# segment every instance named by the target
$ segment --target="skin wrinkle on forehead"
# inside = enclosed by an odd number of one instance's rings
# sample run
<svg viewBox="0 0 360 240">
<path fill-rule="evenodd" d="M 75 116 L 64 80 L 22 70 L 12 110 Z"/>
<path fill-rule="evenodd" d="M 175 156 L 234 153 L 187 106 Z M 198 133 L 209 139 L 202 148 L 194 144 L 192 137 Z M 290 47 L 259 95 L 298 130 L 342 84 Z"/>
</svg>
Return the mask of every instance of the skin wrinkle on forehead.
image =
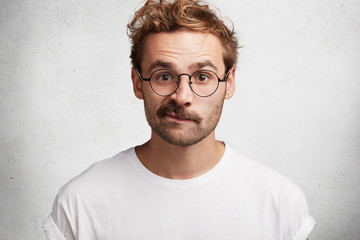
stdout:
<svg viewBox="0 0 360 240">
<path fill-rule="evenodd" d="M 175 71 L 178 70 L 177 67 L 186 67 L 190 71 L 194 71 L 201 68 L 206 67 L 211 67 L 217 74 L 222 75 L 225 71 L 224 54 L 224 50 L 221 42 L 218 37 L 210 33 L 196 32 L 183 29 L 179 31 L 172 32 L 168 32 L 154 33 L 149 35 L 146 39 L 144 45 L 144 50 L 149 48 L 151 52 L 156 53 L 157 59 L 150 59 L 154 62 L 147 68 L 141 68 L 147 71 L 142 74 L 151 74 L 156 67 L 162 67 L 171 69 Z M 156 46 L 149 46 L 149 44 L 153 38 L 159 35 L 166 34 L 173 34 L 177 32 L 190 32 L 198 34 L 199 38 L 194 40 L 194 38 L 187 40 L 193 42 L 191 43 L 199 46 L 197 51 L 187 49 L 185 45 L 182 46 L 175 43 L 175 41 L 168 39 L 166 41 L 167 47 L 161 46 L 159 50 Z M 182 56 L 188 56 L 189 60 L 196 57 L 199 61 L 190 65 L 186 66 L 178 66 L 174 63 L 178 61 L 180 52 Z M 216 38 L 221 43 L 214 46 L 210 51 L 208 43 L 211 42 L 210 38 Z M 215 49 L 220 50 L 221 55 L 220 59 L 218 54 L 213 51 Z M 224 70 L 220 72 L 217 66 L 223 66 Z M 141 66 L 144 62 L 144 59 L 141 60 Z M 209 59 L 216 60 L 216 62 L 209 61 L 211 60 Z M 173 59 L 175 61 L 169 61 L 169 59 Z M 165 60 L 161 58 L 164 56 Z"/>
</svg>

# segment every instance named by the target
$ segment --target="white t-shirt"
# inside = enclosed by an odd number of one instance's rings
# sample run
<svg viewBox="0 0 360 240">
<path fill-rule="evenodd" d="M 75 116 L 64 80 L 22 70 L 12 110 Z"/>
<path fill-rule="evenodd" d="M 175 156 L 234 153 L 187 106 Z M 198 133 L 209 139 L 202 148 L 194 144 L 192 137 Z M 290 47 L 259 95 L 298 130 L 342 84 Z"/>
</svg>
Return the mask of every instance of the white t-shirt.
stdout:
<svg viewBox="0 0 360 240">
<path fill-rule="evenodd" d="M 113 240 L 117 239 L 126 240 L 232 240 L 305 240 L 315 225 L 313 218 L 309 215 L 307 203 L 299 187 L 275 171 L 258 162 L 249 159 L 237 153 L 227 145 L 223 158 L 216 166 L 206 173 L 198 177 L 186 180 L 174 180 L 161 177 L 153 173 L 143 166 L 137 157 L 134 148 L 121 152 L 112 158 L 101 161 L 93 165 L 79 176 L 73 179 L 60 190 L 54 202 L 52 213 L 44 222 L 44 230 L 49 240 Z"/>
</svg>

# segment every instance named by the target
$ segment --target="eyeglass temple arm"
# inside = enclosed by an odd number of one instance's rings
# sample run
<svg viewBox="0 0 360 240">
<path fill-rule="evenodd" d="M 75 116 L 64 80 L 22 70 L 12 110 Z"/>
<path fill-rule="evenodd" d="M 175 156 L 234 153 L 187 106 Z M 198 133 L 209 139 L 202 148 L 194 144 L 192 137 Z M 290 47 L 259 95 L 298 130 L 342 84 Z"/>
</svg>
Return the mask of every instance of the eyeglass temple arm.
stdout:
<svg viewBox="0 0 360 240">
<path fill-rule="evenodd" d="M 146 81 L 150 81 L 150 78 L 144 78 L 139 71 L 138 68 L 135 68 L 136 71 L 141 80 Z"/>
<path fill-rule="evenodd" d="M 227 79 L 229 75 L 230 71 L 229 67 L 224 78 L 222 79 L 218 78 L 218 81 L 221 82 L 225 82 Z"/>
</svg>

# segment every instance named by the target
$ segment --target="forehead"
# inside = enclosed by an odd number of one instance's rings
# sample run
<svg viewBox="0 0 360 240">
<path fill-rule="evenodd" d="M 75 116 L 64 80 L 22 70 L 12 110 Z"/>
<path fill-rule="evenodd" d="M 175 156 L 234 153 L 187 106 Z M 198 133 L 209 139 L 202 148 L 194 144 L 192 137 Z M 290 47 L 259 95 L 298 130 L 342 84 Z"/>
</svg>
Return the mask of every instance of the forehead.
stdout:
<svg viewBox="0 0 360 240">
<path fill-rule="evenodd" d="M 180 71 L 193 70 L 192 68 L 196 68 L 205 64 L 206 68 L 208 65 L 215 70 L 223 70 L 225 68 L 223 60 L 223 48 L 219 39 L 212 34 L 185 30 L 177 30 L 179 31 L 156 33 L 150 34 L 145 41 L 142 62 L 142 69 L 147 72 L 153 70 L 155 64 L 159 62 L 166 63 L 173 68 Z"/>
</svg>

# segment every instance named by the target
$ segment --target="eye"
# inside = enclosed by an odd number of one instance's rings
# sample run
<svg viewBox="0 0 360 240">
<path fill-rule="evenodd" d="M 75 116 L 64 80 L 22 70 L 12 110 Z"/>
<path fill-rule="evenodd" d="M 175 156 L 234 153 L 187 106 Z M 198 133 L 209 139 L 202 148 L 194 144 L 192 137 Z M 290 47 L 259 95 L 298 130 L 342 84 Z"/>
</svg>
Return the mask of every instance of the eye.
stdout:
<svg viewBox="0 0 360 240">
<path fill-rule="evenodd" d="M 158 80 L 164 81 L 168 81 L 172 79 L 171 75 L 169 74 L 164 73 L 158 76 Z"/>
<path fill-rule="evenodd" d="M 153 73 L 152 80 L 160 82 L 165 82 L 174 81 L 176 78 L 176 74 L 175 74 L 170 71 L 159 70 Z"/>
<path fill-rule="evenodd" d="M 212 77 L 210 73 L 205 72 L 201 71 L 203 72 L 198 72 L 194 74 L 193 78 L 195 82 L 201 83 L 205 83 L 209 81 Z"/>
<path fill-rule="evenodd" d="M 200 74 L 202 75 L 199 75 L 198 80 L 201 81 L 206 81 L 210 78 L 206 75 L 204 74 Z"/>
</svg>

